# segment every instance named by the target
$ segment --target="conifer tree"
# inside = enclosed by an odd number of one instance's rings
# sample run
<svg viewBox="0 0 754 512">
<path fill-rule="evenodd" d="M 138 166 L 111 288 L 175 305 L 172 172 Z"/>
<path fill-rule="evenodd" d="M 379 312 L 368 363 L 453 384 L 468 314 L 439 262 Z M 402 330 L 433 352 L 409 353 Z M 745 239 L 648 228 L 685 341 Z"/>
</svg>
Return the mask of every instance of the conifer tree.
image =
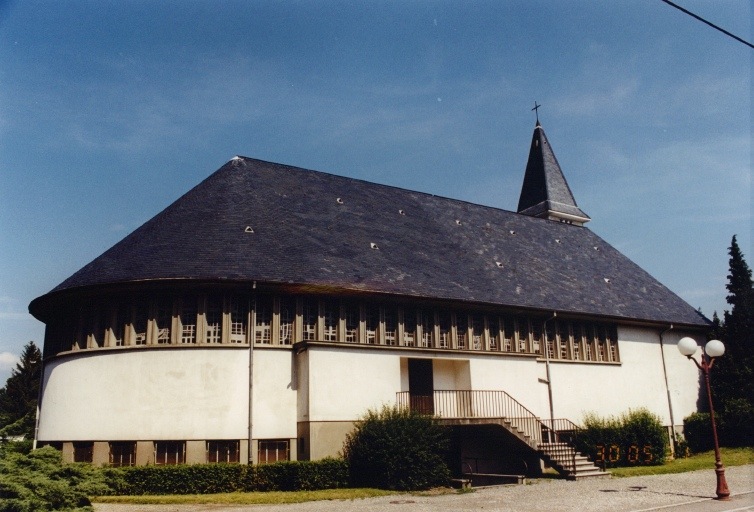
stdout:
<svg viewBox="0 0 754 512">
<path fill-rule="evenodd" d="M 724 311 L 724 320 L 721 326 L 713 321 L 713 331 L 719 331 L 721 340 L 725 343 L 726 353 L 715 361 L 711 382 L 716 411 L 719 407 L 720 417 L 723 424 L 722 443 L 728 445 L 748 445 L 754 443 L 754 378 L 754 287 L 751 270 L 748 266 L 734 236 L 729 251 L 730 258 L 727 288 L 728 292 L 727 301 L 731 306 L 731 311 Z"/>
<path fill-rule="evenodd" d="M 25 346 L 19 361 L 6 382 L 5 386 L 0 391 L 0 437 L 23 436 L 27 439 L 33 439 L 36 416 L 36 411 L 42 366 L 42 354 L 33 341 Z"/>
</svg>

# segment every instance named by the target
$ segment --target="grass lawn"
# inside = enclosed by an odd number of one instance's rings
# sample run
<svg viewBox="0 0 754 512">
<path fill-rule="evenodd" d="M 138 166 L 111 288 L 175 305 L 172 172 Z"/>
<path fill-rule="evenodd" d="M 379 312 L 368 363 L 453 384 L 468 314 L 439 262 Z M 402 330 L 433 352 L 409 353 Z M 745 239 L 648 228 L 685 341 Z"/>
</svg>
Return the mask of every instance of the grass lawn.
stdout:
<svg viewBox="0 0 754 512">
<path fill-rule="evenodd" d="M 169 495 L 121 496 L 105 496 L 93 498 L 92 501 L 96 503 L 151 504 L 214 504 L 237 505 L 266 504 L 285 504 L 324 500 L 350 500 L 398 494 L 394 491 L 387 491 L 375 489 L 333 489 L 313 491 L 279 492 L 281 491 L 214 494 L 198 495 Z"/>
<path fill-rule="evenodd" d="M 614 477 L 621 477 L 678 473 L 706 469 L 714 469 L 715 460 L 713 451 L 699 453 L 686 458 L 679 458 L 668 462 L 661 466 L 644 466 L 613 468 L 608 469 Z M 721 448 L 721 459 L 725 467 L 729 467 L 754 463 L 754 447 L 747 447 L 745 448 Z"/>
</svg>

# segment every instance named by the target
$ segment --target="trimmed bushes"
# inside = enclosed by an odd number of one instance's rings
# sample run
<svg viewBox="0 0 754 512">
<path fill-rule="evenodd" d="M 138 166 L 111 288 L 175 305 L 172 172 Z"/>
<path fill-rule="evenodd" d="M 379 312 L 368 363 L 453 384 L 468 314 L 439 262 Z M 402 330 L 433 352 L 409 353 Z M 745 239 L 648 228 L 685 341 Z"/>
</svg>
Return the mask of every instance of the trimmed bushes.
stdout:
<svg viewBox="0 0 754 512">
<path fill-rule="evenodd" d="M 315 490 L 344 487 L 348 487 L 348 466 L 344 460 L 328 458 L 316 461 L 294 461 L 252 466 L 236 464 L 215 464 L 160 466 L 141 466 L 103 469 L 108 481 L 116 482 L 113 486 L 113 494 L 128 495 L 202 494 L 234 492 Z"/>
<path fill-rule="evenodd" d="M 586 414 L 584 421 L 584 429 L 579 432 L 576 441 L 578 451 L 587 454 L 595 463 L 609 467 L 644 465 L 660 465 L 664 463 L 668 446 L 668 436 L 659 417 L 644 408 L 630 411 L 618 417 L 601 418 L 593 414 Z"/>
<path fill-rule="evenodd" d="M 355 487 L 372 487 L 395 490 L 415 490 L 448 485 L 450 472 L 445 460 L 449 445 L 449 435 L 447 429 L 436 422 L 433 417 L 420 414 L 405 408 L 384 406 L 380 411 L 370 410 L 356 425 L 355 429 L 347 436 L 343 450 L 344 457 L 349 463 L 351 485 Z"/>
</svg>

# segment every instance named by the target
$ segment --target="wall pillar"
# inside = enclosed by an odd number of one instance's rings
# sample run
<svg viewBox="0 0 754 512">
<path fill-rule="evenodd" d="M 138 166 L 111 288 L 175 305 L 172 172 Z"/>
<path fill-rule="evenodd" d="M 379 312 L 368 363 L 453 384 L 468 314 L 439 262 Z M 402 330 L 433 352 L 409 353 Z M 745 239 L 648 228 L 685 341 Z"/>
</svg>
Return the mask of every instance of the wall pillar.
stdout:
<svg viewBox="0 0 754 512">
<path fill-rule="evenodd" d="M 143 465 L 154 464 L 154 443 L 151 441 L 137 441 L 136 452 L 136 465 Z"/>
<path fill-rule="evenodd" d="M 107 442 L 98 441 L 93 443 L 92 464 L 96 466 L 109 465 L 110 463 L 110 452 L 109 443 Z"/>
<path fill-rule="evenodd" d="M 186 447 L 185 464 L 199 464 L 206 463 L 206 442 L 203 440 L 192 440 L 190 441 L 186 441 Z"/>
</svg>

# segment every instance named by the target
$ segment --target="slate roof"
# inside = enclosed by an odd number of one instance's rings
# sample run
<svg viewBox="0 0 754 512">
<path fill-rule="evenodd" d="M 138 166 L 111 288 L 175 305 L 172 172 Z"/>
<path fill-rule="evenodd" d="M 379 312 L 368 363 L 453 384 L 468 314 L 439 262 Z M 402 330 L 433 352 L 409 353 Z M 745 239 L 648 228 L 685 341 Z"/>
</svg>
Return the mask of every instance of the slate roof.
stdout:
<svg viewBox="0 0 754 512">
<path fill-rule="evenodd" d="M 523 183 L 517 211 L 523 214 L 533 216 L 544 216 L 548 213 L 561 213 L 578 218 L 582 222 L 587 222 L 591 219 L 578 207 L 568 184 L 565 178 L 552 148 L 538 120 L 533 135 Z"/>
<path fill-rule="evenodd" d="M 67 290 L 113 283 L 127 283 L 147 280 L 248 281 L 291 283 L 339 289 L 499 305 L 702 327 L 708 322 L 689 305 L 591 231 L 583 228 L 466 202 L 248 158 L 236 157 L 128 236 L 29 306 L 31 310 Z"/>
</svg>

